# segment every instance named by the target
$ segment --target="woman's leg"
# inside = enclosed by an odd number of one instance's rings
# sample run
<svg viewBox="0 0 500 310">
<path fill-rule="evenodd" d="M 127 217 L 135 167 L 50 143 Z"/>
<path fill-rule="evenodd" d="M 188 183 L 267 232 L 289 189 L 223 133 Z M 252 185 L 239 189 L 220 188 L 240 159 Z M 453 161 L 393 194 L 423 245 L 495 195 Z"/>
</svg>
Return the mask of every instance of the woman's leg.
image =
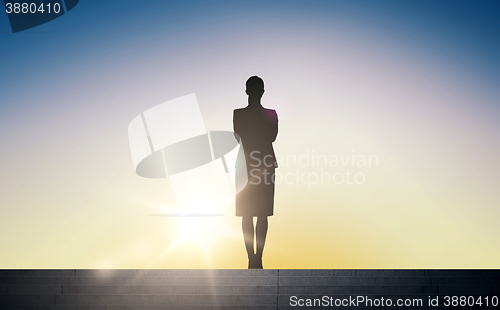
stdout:
<svg viewBox="0 0 500 310">
<path fill-rule="evenodd" d="M 268 227 L 268 220 L 267 216 L 261 216 L 263 217 L 258 217 L 256 227 L 256 236 L 257 248 L 255 256 L 261 261 L 262 257 L 262 254 L 265 243 Z"/>
<path fill-rule="evenodd" d="M 243 216 L 242 219 L 242 227 L 244 238 L 245 245 L 248 256 L 249 259 L 253 258 L 254 254 L 254 234 L 253 217 L 249 216 Z"/>
</svg>

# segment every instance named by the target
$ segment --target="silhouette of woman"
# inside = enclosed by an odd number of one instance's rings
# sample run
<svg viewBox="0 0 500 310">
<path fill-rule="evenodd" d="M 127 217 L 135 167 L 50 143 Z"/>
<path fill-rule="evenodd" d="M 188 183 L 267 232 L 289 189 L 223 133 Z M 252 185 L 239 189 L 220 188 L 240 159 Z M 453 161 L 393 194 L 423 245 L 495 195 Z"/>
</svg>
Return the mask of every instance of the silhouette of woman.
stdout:
<svg viewBox="0 0 500 310">
<path fill-rule="evenodd" d="M 249 261 L 248 269 L 262 269 L 262 255 L 268 228 L 268 216 L 273 216 L 274 194 L 274 175 L 277 164 L 272 143 L 276 138 L 278 130 L 278 120 L 276 111 L 262 107 L 261 98 L 264 92 L 264 82 L 259 76 L 251 76 L 246 83 L 246 92 L 248 96 L 248 107 L 234 110 L 233 121 L 235 135 L 241 145 L 239 157 L 244 153 L 247 177 L 247 184 L 236 196 L 236 216 L 241 216 L 244 239 Z M 236 175 L 246 172 L 236 164 Z M 253 217 L 257 217 L 257 221 L 254 233 Z M 254 235 L 256 240 L 256 251 L 254 254 Z"/>
</svg>

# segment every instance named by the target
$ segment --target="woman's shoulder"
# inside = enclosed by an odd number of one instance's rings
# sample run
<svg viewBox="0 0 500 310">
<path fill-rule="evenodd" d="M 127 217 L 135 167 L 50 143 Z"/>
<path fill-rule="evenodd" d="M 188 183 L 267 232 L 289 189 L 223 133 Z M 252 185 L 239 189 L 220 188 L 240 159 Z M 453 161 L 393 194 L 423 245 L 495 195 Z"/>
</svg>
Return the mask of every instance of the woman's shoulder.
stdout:
<svg viewBox="0 0 500 310">
<path fill-rule="evenodd" d="M 277 122 L 278 120 L 278 119 L 277 115 L 276 110 L 272 109 L 264 108 L 264 114 L 266 117 L 266 118 Z"/>
<path fill-rule="evenodd" d="M 270 113 L 277 114 L 276 111 L 277 110 L 267 108 L 263 108 L 266 113 L 269 113 L 272 114 Z"/>
<path fill-rule="evenodd" d="M 245 108 L 238 108 L 240 109 L 235 109 L 233 112 L 233 119 L 246 118 L 244 117 L 245 113 Z"/>
<path fill-rule="evenodd" d="M 234 117 L 238 117 L 240 115 L 243 117 L 249 117 L 253 115 L 255 116 L 259 115 L 263 115 L 266 117 L 264 118 L 272 119 L 276 119 L 277 121 L 277 115 L 276 110 L 272 109 L 265 108 L 257 109 L 248 109 L 248 107 L 244 107 L 246 108 L 240 108 L 236 109 L 232 112 Z"/>
</svg>

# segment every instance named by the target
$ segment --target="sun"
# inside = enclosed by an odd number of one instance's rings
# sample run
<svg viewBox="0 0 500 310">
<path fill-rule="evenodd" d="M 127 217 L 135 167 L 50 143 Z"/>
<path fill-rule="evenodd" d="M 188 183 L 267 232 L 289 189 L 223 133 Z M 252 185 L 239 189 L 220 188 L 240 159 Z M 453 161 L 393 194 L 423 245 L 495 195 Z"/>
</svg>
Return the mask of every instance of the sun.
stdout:
<svg viewBox="0 0 500 310">
<path fill-rule="evenodd" d="M 183 245 L 187 244 L 194 245 L 203 249 L 208 254 L 212 245 L 216 240 L 224 238 L 239 236 L 238 232 L 234 231 L 230 226 L 224 208 L 218 208 L 217 212 L 213 212 L 207 213 L 207 209 L 201 208 L 190 208 L 181 213 L 181 216 L 175 218 L 177 225 L 179 234 L 175 245 Z M 213 207 L 210 211 L 214 211 Z"/>
<path fill-rule="evenodd" d="M 179 244 L 190 244 L 195 245 L 203 249 L 207 252 L 209 252 L 211 246 L 216 239 L 226 237 L 231 234 L 231 230 L 226 225 L 224 217 L 219 217 L 180 217 L 175 219 L 178 221 L 179 236 L 176 243 Z"/>
</svg>

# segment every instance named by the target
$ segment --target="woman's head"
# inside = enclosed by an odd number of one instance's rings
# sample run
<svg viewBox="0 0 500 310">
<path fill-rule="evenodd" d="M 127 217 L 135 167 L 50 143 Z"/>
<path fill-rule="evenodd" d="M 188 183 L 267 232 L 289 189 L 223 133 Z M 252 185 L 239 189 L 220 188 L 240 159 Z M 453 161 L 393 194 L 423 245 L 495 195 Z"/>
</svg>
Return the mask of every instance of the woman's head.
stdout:
<svg viewBox="0 0 500 310">
<path fill-rule="evenodd" d="M 264 92 L 264 83 L 262 79 L 260 77 L 256 76 L 251 76 L 246 82 L 246 93 L 251 97 L 262 97 L 262 96 Z"/>
</svg>

